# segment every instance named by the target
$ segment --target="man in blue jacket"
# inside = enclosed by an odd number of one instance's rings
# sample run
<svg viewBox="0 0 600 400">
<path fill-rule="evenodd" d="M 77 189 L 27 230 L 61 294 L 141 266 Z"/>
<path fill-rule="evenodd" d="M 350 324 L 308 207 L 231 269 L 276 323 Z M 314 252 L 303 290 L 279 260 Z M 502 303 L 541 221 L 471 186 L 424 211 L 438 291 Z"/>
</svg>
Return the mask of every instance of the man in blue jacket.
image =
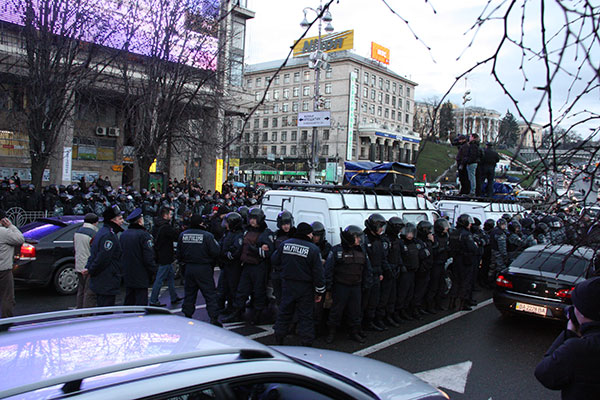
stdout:
<svg viewBox="0 0 600 400">
<path fill-rule="evenodd" d="M 536 368 L 535 373 L 536 378 L 546 387 L 553 390 L 561 390 L 563 400 L 573 399 L 584 400 L 598 399 L 600 392 L 600 362 L 600 310 L 600 277 L 595 277 L 578 284 L 571 294 L 574 307 L 565 331 L 561 332 Z"/>
<path fill-rule="evenodd" d="M 96 294 L 97 304 L 98 307 L 110 306 L 115 306 L 116 295 L 119 293 L 122 271 L 120 262 L 122 250 L 117 234 L 124 230 L 121 227 L 124 221 L 121 211 L 117 205 L 113 205 L 105 209 L 103 214 L 104 224 L 92 241 L 87 267 L 88 272 L 90 276 L 90 289 Z"/>
<path fill-rule="evenodd" d="M 283 344 L 283 339 L 287 335 L 295 313 L 298 317 L 297 328 L 303 346 L 312 346 L 315 337 L 314 320 L 313 316 L 314 304 L 320 302 L 325 289 L 324 271 L 319 248 L 312 241 L 312 226 L 304 222 L 299 224 L 293 237 L 281 243 L 272 257 L 272 263 L 281 267 L 282 291 L 282 296 L 279 313 L 274 328 L 277 344 Z"/>
<path fill-rule="evenodd" d="M 123 232 L 120 238 L 121 248 L 124 250 L 120 261 L 124 271 L 124 280 L 126 291 L 124 305 L 148 305 L 148 287 L 150 286 L 152 274 L 156 272 L 157 268 L 154 258 L 153 239 L 149 232 L 145 229 L 143 216 L 141 208 L 137 208 L 126 217 L 129 224 L 127 231 Z"/>
</svg>

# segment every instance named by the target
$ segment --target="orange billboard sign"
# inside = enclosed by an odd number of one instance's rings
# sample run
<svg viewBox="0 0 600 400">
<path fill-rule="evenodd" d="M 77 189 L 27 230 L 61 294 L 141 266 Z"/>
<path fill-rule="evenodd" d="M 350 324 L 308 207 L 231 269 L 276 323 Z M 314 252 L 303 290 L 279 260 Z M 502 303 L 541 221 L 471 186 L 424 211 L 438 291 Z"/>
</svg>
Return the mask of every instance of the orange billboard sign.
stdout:
<svg viewBox="0 0 600 400">
<path fill-rule="evenodd" d="M 389 65 L 390 54 L 390 50 L 372 41 L 371 46 L 371 58 L 375 60 L 383 63 L 387 65 Z"/>
</svg>

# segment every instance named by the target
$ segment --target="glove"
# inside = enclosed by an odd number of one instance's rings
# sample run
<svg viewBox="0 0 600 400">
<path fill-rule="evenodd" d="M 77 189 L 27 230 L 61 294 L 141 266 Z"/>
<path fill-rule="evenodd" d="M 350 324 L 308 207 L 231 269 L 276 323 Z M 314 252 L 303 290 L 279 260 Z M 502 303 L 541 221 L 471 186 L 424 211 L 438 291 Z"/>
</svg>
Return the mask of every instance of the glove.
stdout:
<svg viewBox="0 0 600 400">
<path fill-rule="evenodd" d="M 229 260 L 233 260 L 234 259 L 232 254 L 231 252 L 227 252 L 226 255 L 226 256 Z"/>
<path fill-rule="evenodd" d="M 261 247 L 259 248 L 258 249 L 258 253 L 261 258 L 266 258 L 266 254 L 265 250 Z"/>
</svg>

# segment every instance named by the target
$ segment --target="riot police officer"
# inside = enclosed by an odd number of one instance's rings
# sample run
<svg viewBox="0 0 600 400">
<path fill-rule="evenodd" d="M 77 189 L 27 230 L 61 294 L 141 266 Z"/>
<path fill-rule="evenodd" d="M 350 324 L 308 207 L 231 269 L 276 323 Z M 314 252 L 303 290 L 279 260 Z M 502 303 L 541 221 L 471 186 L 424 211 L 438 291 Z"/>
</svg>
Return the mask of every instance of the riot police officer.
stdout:
<svg viewBox="0 0 600 400">
<path fill-rule="evenodd" d="M 376 213 L 370 215 L 365 222 L 364 237 L 367 253 L 370 260 L 374 276 L 372 287 L 366 289 L 362 299 L 363 319 L 363 323 L 366 330 L 381 331 L 387 330 L 387 327 L 382 320 L 376 319 L 376 310 L 379 300 L 381 286 L 381 282 L 384 278 L 384 272 L 391 279 L 389 275 L 390 269 L 388 262 L 389 242 L 383 235 L 387 222 L 381 214 Z"/>
<path fill-rule="evenodd" d="M 117 234 L 124 230 L 120 227 L 123 223 L 123 213 L 117 205 L 112 205 L 103 212 L 104 225 L 95 236 L 90 249 L 90 255 L 86 269 L 87 269 L 90 276 L 90 289 L 96 294 L 97 304 L 98 307 L 109 306 L 114 306 L 116 297 L 119 292 L 122 274 L 121 261 L 121 257 L 122 249 Z"/>
<path fill-rule="evenodd" d="M 214 281 L 214 268 L 220 253 L 220 246 L 212 234 L 204 229 L 202 216 L 197 214 L 191 217 L 191 228 L 183 232 L 179 236 L 177 250 L 177 258 L 185 267 L 185 274 L 184 299 L 182 307 L 182 311 L 186 317 L 191 318 L 194 314 L 198 291 L 200 290 L 206 302 L 206 308 L 212 325 L 222 326 L 218 320 L 218 311 L 216 289 Z"/>
<path fill-rule="evenodd" d="M 456 290 L 455 294 L 459 301 L 459 310 L 470 311 L 473 304 L 471 297 L 471 291 L 474 267 L 473 266 L 479 256 L 479 250 L 477 245 L 470 230 L 473 221 L 472 217 L 467 214 L 461 214 L 456 221 L 457 229 L 458 247 L 454 254 L 454 263 L 453 270 L 455 278 L 455 282 Z"/>
<path fill-rule="evenodd" d="M 522 228 L 520 223 L 516 220 L 512 220 L 508 225 L 508 229 L 509 233 L 507 240 L 508 265 L 526 248 L 526 244 L 522 236 L 521 230 Z"/>
<path fill-rule="evenodd" d="M 361 228 L 355 225 L 349 225 L 340 234 L 341 243 L 333 247 L 326 262 L 325 272 L 326 276 L 326 290 L 332 294 L 332 304 L 328 321 L 328 333 L 326 343 L 332 343 L 335 337 L 336 331 L 340 324 L 345 313 L 348 317 L 348 322 L 350 329 L 350 339 L 364 344 L 364 338 L 361 334 L 361 300 L 363 287 L 369 287 L 372 283 L 373 275 L 366 249 L 361 242 L 363 235 Z"/>
<path fill-rule="evenodd" d="M 274 249 L 277 249 L 285 241 L 292 238 L 295 232 L 294 223 L 294 219 L 292 215 L 289 211 L 285 210 L 279 213 L 277 217 L 277 225 L 278 229 L 275 233 Z M 272 270 L 270 274 L 274 297 L 277 305 L 280 305 L 282 293 L 281 270 L 281 266 L 278 262 L 279 258 L 275 259 L 272 256 L 271 261 Z"/>
<path fill-rule="evenodd" d="M 220 297 L 219 302 L 220 307 L 227 301 L 228 312 L 232 312 L 235 298 L 241 274 L 241 266 L 240 259 L 243 241 L 243 223 L 242 216 L 236 212 L 229 212 L 223 220 L 225 226 L 226 232 L 221 241 L 221 266 L 222 270 L 219 279 L 219 287 L 223 289 L 223 293 L 219 293 Z M 221 279 L 224 279 L 224 284 L 221 286 Z"/>
<path fill-rule="evenodd" d="M 417 239 L 422 247 L 422 255 L 420 258 L 420 264 L 415 274 L 415 284 L 414 295 L 412 304 L 413 314 L 419 314 L 423 315 L 428 314 L 434 314 L 435 310 L 431 309 L 425 310 L 424 305 L 425 297 L 427 292 L 430 276 L 430 272 L 433 265 L 433 254 L 435 244 L 433 234 L 433 225 L 428 221 L 420 221 L 417 225 Z"/>
<path fill-rule="evenodd" d="M 283 339 L 287 335 L 295 313 L 297 317 L 297 330 L 303 346 L 312 346 L 315 336 L 313 312 L 315 303 L 319 303 L 325 290 L 324 271 L 318 247 L 312 243 L 312 227 L 305 222 L 299 224 L 293 238 L 288 239 L 281 243 L 272 256 L 272 263 L 281 266 L 282 292 L 282 297 L 279 311 L 274 328 L 277 344 L 283 344 Z"/>
<path fill-rule="evenodd" d="M 490 234 L 491 256 L 491 261 L 489 273 L 489 279 L 490 283 L 496 278 L 496 274 L 508 266 L 507 235 L 506 228 L 508 223 L 502 218 L 496 222 L 496 228 L 493 229 Z"/>
<path fill-rule="evenodd" d="M 405 320 L 421 319 L 419 314 L 415 315 L 410 308 L 414 295 L 415 273 L 419 268 L 422 251 L 422 245 L 417 242 L 416 237 L 416 226 L 411 223 L 407 223 L 401 231 L 401 238 L 403 242 L 403 246 L 401 250 L 403 265 L 401 268 L 398 280 L 396 306 L 396 315 Z"/>
<path fill-rule="evenodd" d="M 400 317 L 395 314 L 395 308 L 397 293 L 397 280 L 401 269 L 403 265 L 401 252 L 404 245 L 400 237 L 400 233 L 405 224 L 402 218 L 396 216 L 389 219 L 386 228 L 386 237 L 391 246 L 388 255 L 388 262 L 390 269 L 381 284 L 381 292 L 379 304 L 377 310 L 377 318 L 386 324 L 391 327 L 398 327 L 401 322 Z"/>
<path fill-rule="evenodd" d="M 127 216 L 127 222 L 130 224 L 127 230 L 121 234 L 120 239 L 121 248 L 126 250 L 122 253 L 121 259 L 124 275 L 123 275 L 126 292 L 124 301 L 124 305 L 148 305 L 148 288 L 151 283 L 151 277 L 158 269 L 154 259 L 153 239 L 150 233 L 145 229 L 142 212 L 141 208 L 137 208 Z"/>
<path fill-rule="evenodd" d="M 449 233 L 450 226 L 448 221 L 442 218 L 438 218 L 433 225 L 434 233 L 434 240 L 435 246 L 432 250 L 433 254 L 433 259 L 428 288 L 426 295 L 426 310 L 432 314 L 436 310 L 443 310 L 441 302 L 445 284 L 445 269 L 446 263 L 449 257 Z"/>
</svg>

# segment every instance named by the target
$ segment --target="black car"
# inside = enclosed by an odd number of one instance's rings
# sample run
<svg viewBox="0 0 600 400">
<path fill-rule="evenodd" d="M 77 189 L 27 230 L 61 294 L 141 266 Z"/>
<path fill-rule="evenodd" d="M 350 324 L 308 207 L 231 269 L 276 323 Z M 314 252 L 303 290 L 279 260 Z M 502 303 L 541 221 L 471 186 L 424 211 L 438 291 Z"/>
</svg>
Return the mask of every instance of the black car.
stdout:
<svg viewBox="0 0 600 400">
<path fill-rule="evenodd" d="M 78 277 L 75 271 L 74 242 L 74 235 L 78 228 L 83 225 L 83 216 L 65 216 L 40 219 L 20 228 L 25 238 L 25 242 L 18 251 L 15 251 L 15 264 L 13 270 L 14 279 L 17 284 L 52 286 L 59 294 L 68 295 L 76 293 L 78 286 Z"/>
<path fill-rule="evenodd" d="M 496 308 L 504 315 L 522 314 L 557 320 L 566 320 L 564 309 L 571 304 L 571 292 L 576 284 L 590 277 L 594 274 L 592 263 L 594 251 L 586 247 L 575 248 L 569 245 L 556 246 L 542 245 L 529 247 L 515 259 L 506 270 L 498 275 L 493 298 Z"/>
</svg>

